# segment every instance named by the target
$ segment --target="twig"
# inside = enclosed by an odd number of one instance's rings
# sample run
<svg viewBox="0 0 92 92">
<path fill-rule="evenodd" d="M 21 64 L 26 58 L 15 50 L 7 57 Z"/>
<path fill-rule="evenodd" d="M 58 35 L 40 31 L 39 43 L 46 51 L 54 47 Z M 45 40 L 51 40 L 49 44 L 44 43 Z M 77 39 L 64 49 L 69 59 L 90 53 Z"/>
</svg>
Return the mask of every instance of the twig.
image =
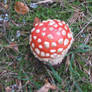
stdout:
<svg viewBox="0 0 92 92">
<path fill-rule="evenodd" d="M 62 2 L 62 0 L 42 0 L 44 1 L 40 1 L 36 2 L 36 4 L 40 4 L 49 3 L 58 2 Z"/>
<path fill-rule="evenodd" d="M 91 36 L 90 32 L 87 37 L 84 39 L 84 42 L 86 45 L 89 41 Z"/>
<path fill-rule="evenodd" d="M 38 1 L 37 4 L 48 3 L 48 2 L 53 3 L 53 0 L 45 0 L 43 1 Z"/>
<path fill-rule="evenodd" d="M 5 21 L 3 19 L 3 33 L 6 34 L 6 30 Z"/>
<path fill-rule="evenodd" d="M 75 37 L 75 38 L 79 36 L 85 29 L 92 21 L 92 17 L 91 16 L 90 21 L 87 22 L 87 23 L 83 28 Z"/>
</svg>

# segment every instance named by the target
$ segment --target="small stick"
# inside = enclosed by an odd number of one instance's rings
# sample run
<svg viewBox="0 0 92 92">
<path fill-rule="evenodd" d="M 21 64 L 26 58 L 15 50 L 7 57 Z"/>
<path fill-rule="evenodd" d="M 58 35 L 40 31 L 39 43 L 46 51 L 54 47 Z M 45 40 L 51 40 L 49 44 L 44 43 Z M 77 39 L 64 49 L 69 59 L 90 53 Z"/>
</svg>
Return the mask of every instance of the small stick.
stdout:
<svg viewBox="0 0 92 92">
<path fill-rule="evenodd" d="M 87 22 L 87 23 L 84 27 L 75 37 L 75 38 L 79 36 L 85 29 L 92 21 L 92 16 L 89 22 Z"/>
</svg>

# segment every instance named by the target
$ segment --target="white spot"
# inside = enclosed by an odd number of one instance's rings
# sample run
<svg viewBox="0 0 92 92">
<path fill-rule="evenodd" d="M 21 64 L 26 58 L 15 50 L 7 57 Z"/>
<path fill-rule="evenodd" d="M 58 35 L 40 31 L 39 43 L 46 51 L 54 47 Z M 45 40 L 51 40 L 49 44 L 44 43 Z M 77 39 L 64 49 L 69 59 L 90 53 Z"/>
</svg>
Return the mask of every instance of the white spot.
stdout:
<svg viewBox="0 0 92 92">
<path fill-rule="evenodd" d="M 69 26 L 69 24 L 65 24 L 67 25 L 68 28 Z"/>
<path fill-rule="evenodd" d="M 66 22 L 62 21 L 63 24 L 66 24 L 64 23 Z"/>
<path fill-rule="evenodd" d="M 52 34 L 48 34 L 48 36 L 47 36 L 49 39 L 53 39 L 53 35 Z"/>
<path fill-rule="evenodd" d="M 52 31 L 55 29 L 52 27 L 50 27 L 49 30 Z"/>
<path fill-rule="evenodd" d="M 54 58 L 54 55 L 51 55 L 52 58 Z"/>
<path fill-rule="evenodd" d="M 42 45 L 39 45 L 40 50 L 42 47 Z"/>
<path fill-rule="evenodd" d="M 35 52 L 38 54 L 40 54 L 40 50 L 37 48 L 35 48 Z"/>
<path fill-rule="evenodd" d="M 39 26 L 42 26 L 43 24 L 44 23 L 40 23 Z"/>
<path fill-rule="evenodd" d="M 59 29 L 59 31 L 63 30 L 62 27 L 59 27 L 58 31 Z"/>
<path fill-rule="evenodd" d="M 42 32 L 42 36 L 45 36 L 47 34 L 44 32 Z"/>
<path fill-rule="evenodd" d="M 72 34 L 70 33 L 68 33 L 68 38 L 71 38 L 72 36 Z"/>
<path fill-rule="evenodd" d="M 67 39 L 64 40 L 64 45 L 66 46 L 68 44 L 69 40 Z"/>
<path fill-rule="evenodd" d="M 57 55 L 57 57 L 60 57 L 62 55 Z"/>
<path fill-rule="evenodd" d="M 59 42 L 57 43 L 62 44 L 63 40 L 62 38 L 57 41 Z"/>
<path fill-rule="evenodd" d="M 32 35 L 30 33 L 30 38 L 32 38 Z"/>
<path fill-rule="evenodd" d="M 41 56 L 45 56 L 45 52 L 42 51 L 41 54 Z"/>
<path fill-rule="evenodd" d="M 60 48 L 56 51 L 60 52 L 63 51 L 63 48 Z"/>
<path fill-rule="evenodd" d="M 54 21 L 52 19 L 48 19 L 47 21 Z"/>
<path fill-rule="evenodd" d="M 35 46 L 33 42 L 32 45 L 33 49 Z"/>
<path fill-rule="evenodd" d="M 53 25 L 54 23 L 55 22 L 50 22 L 49 25 Z"/>
<path fill-rule="evenodd" d="M 60 22 L 62 21 L 58 20 L 56 21 Z"/>
<path fill-rule="evenodd" d="M 58 31 L 56 28 L 54 31 Z"/>
<path fill-rule="evenodd" d="M 48 53 L 46 53 L 47 58 L 49 56 L 51 55 Z"/>
<path fill-rule="evenodd" d="M 44 20 L 43 23 L 44 23 L 48 22 Z"/>
<path fill-rule="evenodd" d="M 46 31 L 46 28 L 45 27 L 41 30 Z"/>
<path fill-rule="evenodd" d="M 49 48 L 49 42 L 44 42 L 44 46 L 47 48 Z"/>
<path fill-rule="evenodd" d="M 36 40 L 37 38 L 37 36 L 33 36 L 33 39 Z"/>
<path fill-rule="evenodd" d="M 56 58 L 57 56 L 56 52 L 55 54 L 52 54 L 51 56 L 52 58 Z"/>
<path fill-rule="evenodd" d="M 52 53 L 57 52 L 55 51 L 57 50 L 53 49 L 49 51 Z"/>
<path fill-rule="evenodd" d="M 58 27 L 57 23 L 56 25 L 55 23 L 54 27 Z"/>
<path fill-rule="evenodd" d="M 40 37 L 38 40 L 38 43 L 42 42 L 41 41 Z"/>
<path fill-rule="evenodd" d="M 66 31 L 64 29 L 62 32 L 62 35 L 66 35 Z"/>
<path fill-rule="evenodd" d="M 30 35 L 30 39 L 29 37 L 30 43 L 32 40 L 32 35 Z"/>
<path fill-rule="evenodd" d="M 69 28 L 69 31 L 71 31 L 71 28 Z"/>
<path fill-rule="evenodd" d="M 55 33 L 58 35 L 61 35 L 61 33 L 59 32 Z"/>
<path fill-rule="evenodd" d="M 49 25 L 53 25 L 55 22 L 52 20 L 50 20 Z"/>
<path fill-rule="evenodd" d="M 32 32 L 36 29 L 34 28 L 30 31 Z"/>
<path fill-rule="evenodd" d="M 64 28 L 67 30 L 68 29 L 66 25 L 65 26 Z"/>
<path fill-rule="evenodd" d="M 57 54 L 55 53 L 52 55 L 55 57 L 57 57 Z"/>
<path fill-rule="evenodd" d="M 37 23 L 34 25 L 37 26 L 39 24 Z"/>
<path fill-rule="evenodd" d="M 61 26 L 63 25 L 61 22 L 57 23 Z"/>
<path fill-rule="evenodd" d="M 55 47 L 57 45 L 55 44 L 57 43 L 53 42 L 51 43 L 52 47 Z"/>
<path fill-rule="evenodd" d="M 36 33 L 39 33 L 41 31 L 38 29 L 37 28 Z"/>
</svg>

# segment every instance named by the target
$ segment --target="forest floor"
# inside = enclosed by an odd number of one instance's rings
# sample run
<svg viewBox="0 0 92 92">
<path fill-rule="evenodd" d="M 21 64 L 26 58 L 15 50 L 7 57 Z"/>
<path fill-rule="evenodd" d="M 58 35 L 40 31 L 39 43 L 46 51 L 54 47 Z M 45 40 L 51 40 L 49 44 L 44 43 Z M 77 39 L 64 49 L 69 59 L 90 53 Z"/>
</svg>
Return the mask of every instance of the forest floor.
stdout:
<svg viewBox="0 0 92 92">
<path fill-rule="evenodd" d="M 53 88 L 49 88 L 51 92 L 92 92 L 92 0 L 61 0 L 56 2 L 52 0 L 42 0 L 46 2 L 36 2 L 34 3 L 30 0 L 20 0 L 19 1 L 24 3 L 28 6 L 29 10 L 26 14 L 19 14 L 19 13 L 15 11 L 15 4 L 18 0 L 1 0 L 0 5 L 0 92 L 34 92 L 39 91 L 41 87 L 45 87 L 43 86 L 48 82 L 51 85 L 55 85 L 55 91 Z M 66 59 L 64 59 L 62 63 L 59 65 L 55 67 L 50 65 L 49 66 L 45 65 L 35 58 L 30 49 L 29 42 L 29 35 L 33 26 L 33 22 L 35 17 L 41 18 L 41 22 L 42 20 L 53 19 L 57 19 L 62 20 L 69 24 L 70 27 L 74 37 L 74 41 L 71 48 L 67 54 Z M 47 92 L 46 87 L 43 92 Z"/>
</svg>

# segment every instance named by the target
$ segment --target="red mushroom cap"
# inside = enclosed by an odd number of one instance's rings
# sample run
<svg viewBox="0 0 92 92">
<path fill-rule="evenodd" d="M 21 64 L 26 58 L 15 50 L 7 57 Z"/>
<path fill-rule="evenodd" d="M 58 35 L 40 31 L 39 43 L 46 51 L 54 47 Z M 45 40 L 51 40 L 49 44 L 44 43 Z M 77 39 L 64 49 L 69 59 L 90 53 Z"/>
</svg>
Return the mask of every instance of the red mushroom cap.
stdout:
<svg viewBox="0 0 92 92">
<path fill-rule="evenodd" d="M 55 65 L 61 62 L 62 62 L 62 60 L 70 47 L 73 41 L 73 36 L 71 31 L 68 25 L 63 21 L 58 20 L 54 19 L 54 20 L 49 19 L 49 20 L 41 22 L 37 22 L 39 23 L 35 24 L 35 27 L 31 30 L 30 39 L 30 46 L 33 53 L 38 59 L 42 61 L 52 63 L 50 64 Z"/>
</svg>

